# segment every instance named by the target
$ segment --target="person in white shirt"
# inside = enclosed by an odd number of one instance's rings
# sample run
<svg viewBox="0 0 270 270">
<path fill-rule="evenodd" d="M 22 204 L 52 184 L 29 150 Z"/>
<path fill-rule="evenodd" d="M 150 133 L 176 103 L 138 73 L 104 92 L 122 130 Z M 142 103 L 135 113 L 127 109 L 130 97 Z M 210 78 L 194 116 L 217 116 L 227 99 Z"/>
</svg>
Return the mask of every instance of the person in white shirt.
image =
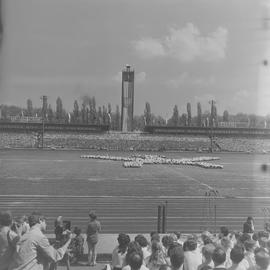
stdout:
<svg viewBox="0 0 270 270">
<path fill-rule="evenodd" d="M 227 270 L 245 270 L 245 267 L 242 263 L 244 256 L 244 248 L 240 246 L 237 246 L 233 248 L 230 253 L 230 258 L 232 262 L 232 266 Z"/>
<path fill-rule="evenodd" d="M 212 269 L 217 270 L 227 270 L 225 266 L 226 258 L 226 253 L 223 248 L 219 247 L 216 247 L 213 253 L 212 258 L 215 267 Z"/>
<path fill-rule="evenodd" d="M 187 270 L 197 270 L 198 266 L 202 264 L 202 255 L 197 247 L 197 242 L 194 240 L 196 239 L 190 238 L 192 239 L 188 239 L 184 244 L 184 269 Z"/>
</svg>

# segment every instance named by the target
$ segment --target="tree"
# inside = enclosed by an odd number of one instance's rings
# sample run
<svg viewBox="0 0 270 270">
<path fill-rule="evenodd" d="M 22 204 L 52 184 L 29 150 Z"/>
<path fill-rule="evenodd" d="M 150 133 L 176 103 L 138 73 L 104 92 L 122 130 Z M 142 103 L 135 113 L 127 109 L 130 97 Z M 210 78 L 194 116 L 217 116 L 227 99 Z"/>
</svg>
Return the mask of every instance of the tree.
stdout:
<svg viewBox="0 0 270 270">
<path fill-rule="evenodd" d="M 187 114 L 183 113 L 181 116 L 181 117 L 180 121 L 183 126 L 187 126 L 188 124 L 188 118 Z"/>
<path fill-rule="evenodd" d="M 98 124 L 102 124 L 103 120 L 103 118 L 102 109 L 100 105 L 98 108 L 97 118 Z"/>
<path fill-rule="evenodd" d="M 188 101 L 187 106 L 187 125 L 190 126 L 191 126 L 191 122 L 192 118 L 191 113 L 191 105 Z"/>
<path fill-rule="evenodd" d="M 151 125 L 152 123 L 151 109 L 150 104 L 149 102 L 146 102 L 144 113 L 145 125 Z"/>
<path fill-rule="evenodd" d="M 54 118 L 53 111 L 50 104 L 49 105 L 47 111 L 47 118 L 50 123 L 53 121 L 53 116 Z"/>
<path fill-rule="evenodd" d="M 178 126 L 179 120 L 179 113 L 177 105 L 175 105 L 173 110 L 172 121 L 172 125 L 174 126 Z"/>
<path fill-rule="evenodd" d="M 63 120 L 63 108 L 62 101 L 60 97 L 58 97 L 56 101 L 56 120 L 59 121 Z"/>
<path fill-rule="evenodd" d="M 79 106 L 77 100 L 75 100 L 74 103 L 74 107 L 73 112 L 74 122 L 78 122 L 79 120 Z"/>
<path fill-rule="evenodd" d="M 96 104 L 96 102 L 95 97 L 91 97 L 93 98 L 90 98 L 89 102 L 90 112 L 90 123 L 92 124 L 96 124 L 97 120 Z"/>
<path fill-rule="evenodd" d="M 227 110 L 224 110 L 223 115 L 223 121 L 225 122 L 229 122 L 229 114 Z"/>
<path fill-rule="evenodd" d="M 32 100 L 31 99 L 27 99 L 27 116 L 33 116 L 33 107 Z"/>
<path fill-rule="evenodd" d="M 107 109 L 103 104 L 102 111 L 102 120 L 103 124 L 107 124 L 108 122 L 108 116 Z"/>
<path fill-rule="evenodd" d="M 83 101 L 81 111 L 82 123 L 85 124 L 86 122 L 86 105 Z"/>
<path fill-rule="evenodd" d="M 202 125 L 202 110 L 200 102 L 198 102 L 197 105 L 197 126 L 201 127 Z"/>
<path fill-rule="evenodd" d="M 115 120 L 115 128 L 116 130 L 120 130 L 121 128 L 120 117 L 121 119 L 120 114 L 120 112 L 119 105 L 116 105 Z"/>
</svg>

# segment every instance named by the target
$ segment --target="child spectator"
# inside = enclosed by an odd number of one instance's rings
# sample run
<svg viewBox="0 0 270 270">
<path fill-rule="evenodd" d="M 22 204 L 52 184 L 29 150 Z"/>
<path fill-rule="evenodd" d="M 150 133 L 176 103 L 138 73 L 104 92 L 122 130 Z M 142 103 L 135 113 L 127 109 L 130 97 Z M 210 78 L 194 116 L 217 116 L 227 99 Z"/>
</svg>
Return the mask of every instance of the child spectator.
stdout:
<svg viewBox="0 0 270 270">
<path fill-rule="evenodd" d="M 75 236 L 71 241 L 70 248 L 69 246 L 70 250 L 71 263 L 76 263 L 82 258 L 83 254 L 84 239 L 81 233 L 81 229 L 77 227 L 75 227 L 73 231 L 75 235 Z"/>
<path fill-rule="evenodd" d="M 244 257 L 244 249 L 241 247 L 237 246 L 233 248 L 230 253 L 230 258 L 232 262 L 232 266 L 227 270 L 245 270 L 245 266 L 242 264 L 241 263 Z"/>
<path fill-rule="evenodd" d="M 218 247 L 214 250 L 212 257 L 212 261 L 213 259 L 214 265 L 215 267 L 212 269 L 217 270 L 226 270 L 225 264 L 226 258 L 226 252 L 222 249 L 224 248 Z"/>
<path fill-rule="evenodd" d="M 135 241 L 141 246 L 143 254 L 143 263 L 145 266 L 146 262 L 146 258 L 150 256 L 151 255 L 151 251 L 150 253 L 147 240 L 143 235 L 138 235 L 135 237 Z"/>
<path fill-rule="evenodd" d="M 214 264 L 212 258 L 213 253 L 215 249 L 215 246 L 211 243 L 206 245 L 202 248 L 202 258 L 203 262 L 202 264 L 198 266 L 198 270 L 206 270 L 214 268 Z"/>
<path fill-rule="evenodd" d="M 198 266 L 202 264 L 202 256 L 198 249 L 197 248 L 197 242 L 194 240 L 196 239 L 190 238 L 192 239 L 188 239 L 184 244 L 185 249 L 184 250 L 184 269 L 187 270 L 197 270 Z"/>
<path fill-rule="evenodd" d="M 254 252 L 256 247 L 256 241 L 252 240 L 248 240 L 244 242 L 244 247 L 246 252 L 245 253 L 244 260 L 243 258 L 242 264 L 245 268 L 246 269 L 250 269 L 255 268 L 256 263 L 255 258 Z"/>
<path fill-rule="evenodd" d="M 255 257 L 256 265 L 258 270 L 267 270 L 269 265 L 270 259 L 270 257 L 268 253 L 263 249 L 259 249 L 259 251 L 257 252 L 255 252 Z"/>
<path fill-rule="evenodd" d="M 149 269 L 150 270 L 159 270 L 160 266 L 166 264 L 167 264 L 164 253 L 163 253 L 161 245 L 159 242 L 154 241 L 152 242 L 151 251 L 152 251 L 150 256 L 146 258 L 146 265 Z"/>
<path fill-rule="evenodd" d="M 122 233 L 121 232 L 118 236 L 117 241 L 118 239 L 118 246 L 113 250 L 112 255 L 112 269 L 115 270 L 120 270 L 125 264 L 125 259 L 127 252 L 129 242 L 130 244 L 130 239 L 129 235 Z"/>
<path fill-rule="evenodd" d="M 181 270 L 183 269 L 184 257 L 184 252 L 182 247 L 180 246 L 178 246 L 174 248 L 170 251 L 171 270 Z"/>
</svg>

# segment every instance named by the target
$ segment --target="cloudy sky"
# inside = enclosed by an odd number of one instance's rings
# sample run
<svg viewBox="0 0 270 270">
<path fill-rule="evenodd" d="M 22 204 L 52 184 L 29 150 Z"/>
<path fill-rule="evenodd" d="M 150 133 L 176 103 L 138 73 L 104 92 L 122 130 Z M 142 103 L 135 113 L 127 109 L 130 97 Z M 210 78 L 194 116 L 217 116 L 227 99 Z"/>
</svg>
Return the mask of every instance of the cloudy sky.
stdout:
<svg viewBox="0 0 270 270">
<path fill-rule="evenodd" d="M 204 111 L 210 108 L 208 101 L 212 99 L 216 100 L 219 115 L 226 109 L 231 113 L 244 112 L 265 115 L 270 113 L 270 65 L 263 65 L 263 60 L 270 58 L 270 24 L 267 20 L 270 15 L 268 2 L 261 0 L 3 0 L 4 18 L 4 35 L 1 58 L 0 104 L 14 104 L 26 107 L 26 98 L 31 98 L 35 106 L 41 106 L 40 95 L 48 95 L 48 101 L 54 108 L 56 98 L 60 96 L 66 109 L 72 111 L 74 99 L 80 100 L 83 95 L 95 96 L 98 104 L 112 103 L 113 107 L 121 101 L 121 70 L 129 63 L 135 70 L 135 114 L 142 114 L 146 101 L 150 102 L 153 112 L 167 118 L 171 117 L 173 105 L 178 105 L 180 112 L 186 112 L 186 102 L 191 102 L 193 114 L 196 114 L 196 103 L 201 102 Z"/>
</svg>

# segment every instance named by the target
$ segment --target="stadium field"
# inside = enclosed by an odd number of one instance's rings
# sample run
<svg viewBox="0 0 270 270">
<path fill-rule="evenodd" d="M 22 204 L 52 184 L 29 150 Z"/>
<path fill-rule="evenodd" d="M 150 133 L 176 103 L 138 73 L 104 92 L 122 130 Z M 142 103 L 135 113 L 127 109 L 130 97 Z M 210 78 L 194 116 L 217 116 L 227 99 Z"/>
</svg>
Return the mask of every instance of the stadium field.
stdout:
<svg viewBox="0 0 270 270">
<path fill-rule="evenodd" d="M 73 226 L 86 227 L 89 209 L 95 209 L 101 222 L 104 233 L 133 232 L 149 232 L 157 229 L 157 205 L 167 202 L 168 210 L 167 231 L 197 232 L 206 229 L 214 230 L 215 226 L 227 225 L 232 229 L 240 229 L 247 216 L 251 215 L 255 217 L 257 229 L 262 228 L 264 222 L 268 217 L 268 207 L 270 210 L 270 192 L 269 171 L 262 169 L 262 164 L 269 165 L 269 155 L 265 154 L 225 153 L 216 153 L 210 154 L 196 153 L 165 152 L 161 154 L 171 158 L 210 156 L 220 157 L 214 163 L 223 165 L 224 169 L 208 169 L 179 165 L 145 165 L 141 168 L 123 168 L 122 162 L 86 159 L 81 159 L 80 155 L 91 154 L 107 155 L 107 152 L 100 152 L 72 150 L 55 151 L 51 150 L 0 150 L 0 166 L 1 170 L 0 183 L 0 209 L 10 209 L 14 215 L 27 214 L 34 210 L 41 210 L 48 218 L 49 232 L 53 231 L 53 221 L 57 215 L 62 215 L 66 219 L 71 220 Z M 110 155 L 129 156 L 135 153 L 129 152 L 109 152 Z M 205 192 L 214 189 L 219 192 L 219 196 L 205 196 Z"/>
</svg>

